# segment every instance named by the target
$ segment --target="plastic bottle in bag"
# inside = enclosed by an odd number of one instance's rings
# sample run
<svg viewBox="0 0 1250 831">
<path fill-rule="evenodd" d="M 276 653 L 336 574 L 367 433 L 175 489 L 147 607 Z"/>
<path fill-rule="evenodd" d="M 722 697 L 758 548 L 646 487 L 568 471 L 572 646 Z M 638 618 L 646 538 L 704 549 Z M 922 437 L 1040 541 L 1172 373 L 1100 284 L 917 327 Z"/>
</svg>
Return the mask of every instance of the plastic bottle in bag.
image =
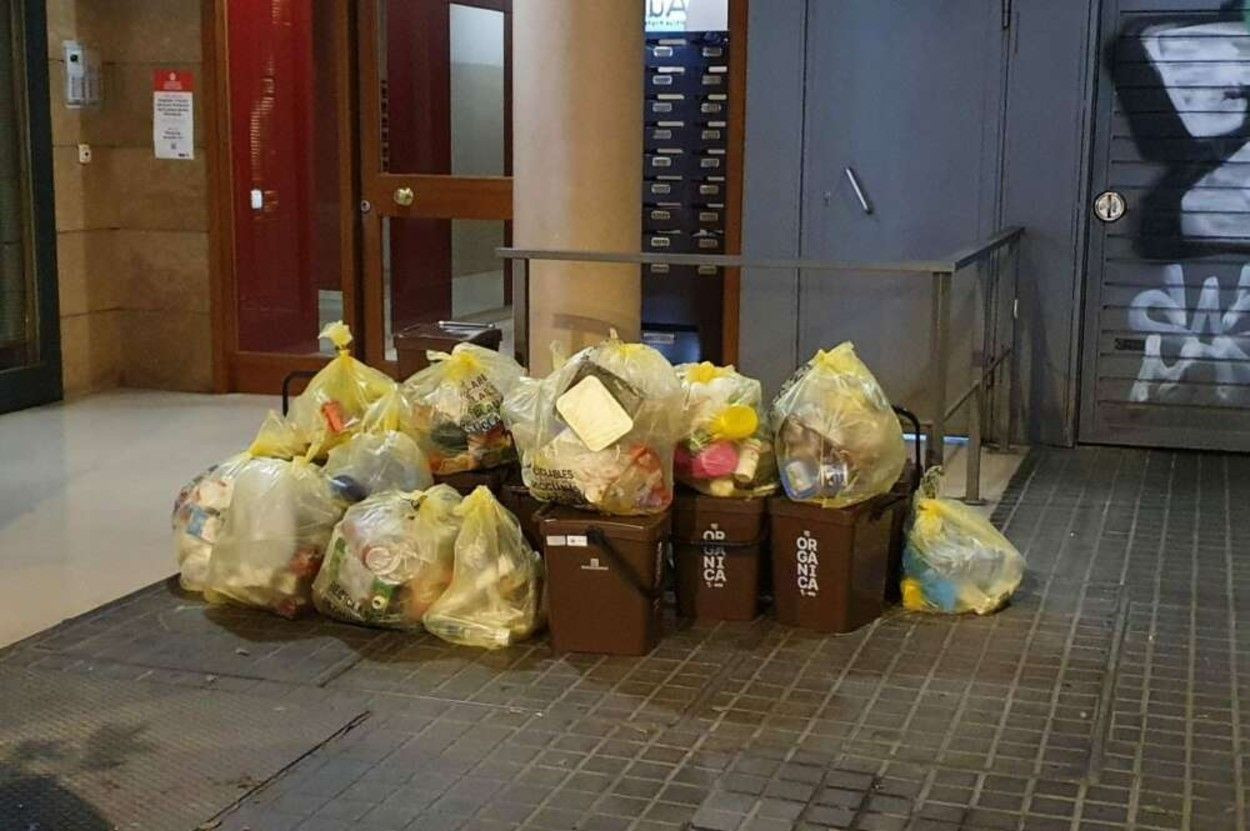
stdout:
<svg viewBox="0 0 1250 831">
<path fill-rule="evenodd" d="M 450 354 L 433 351 L 427 353 L 431 364 L 404 382 L 405 393 L 413 403 L 415 425 L 435 474 L 447 474 L 502 466 L 515 460 L 515 449 L 500 412 L 503 398 L 520 379 L 523 370 L 510 356 L 470 343 L 459 343 Z"/>
<path fill-rule="evenodd" d="M 499 503 L 487 488 L 479 486 L 454 509 L 463 522 L 455 544 L 455 560 L 451 585 L 425 613 L 424 625 L 433 634 L 451 643 L 487 648 L 504 647 L 531 636 L 541 624 L 542 561 L 525 540 L 516 517 Z"/>
<path fill-rule="evenodd" d="M 848 341 L 829 351 L 820 351 L 788 381 L 772 405 L 771 420 L 781 482 L 789 499 L 838 508 L 853 505 L 889 491 L 900 477 L 906 462 L 906 451 L 900 423 L 880 386 Z"/>
<path fill-rule="evenodd" d="M 1025 567 L 1024 557 L 988 520 L 958 501 L 936 497 L 940 468 L 928 470 L 915 504 L 915 518 L 908 533 L 904 557 L 904 578 L 901 585 L 904 608 L 913 611 L 989 614 L 1005 605 L 1021 583 Z"/>
<path fill-rule="evenodd" d="M 340 321 L 326 326 L 319 337 L 331 340 L 336 349 L 337 355 L 311 379 L 303 392 L 292 400 L 288 420 L 309 445 L 308 454 L 312 459 L 321 459 L 335 446 L 345 441 L 358 430 L 369 406 L 394 388 L 395 382 L 386 374 L 359 361 L 350 354 L 352 336 L 349 328 Z"/>
<path fill-rule="evenodd" d="M 703 493 L 723 497 L 753 497 L 767 495 L 776 489 L 776 468 L 771 436 L 761 415 L 762 388 L 759 381 L 742 376 L 732 366 L 722 367 L 704 363 L 680 365 L 675 369 L 685 394 L 685 424 L 675 452 L 675 474 L 678 481 Z"/>
<path fill-rule="evenodd" d="M 428 489 L 433 483 L 428 462 L 417 443 L 406 434 L 392 430 L 379 432 L 360 432 L 330 451 L 324 469 L 325 473 L 338 496 L 348 502 L 357 502 L 373 494 L 388 490 L 412 491 Z"/>
<path fill-rule="evenodd" d="M 503 408 L 522 454 L 523 479 L 535 498 L 623 516 L 664 512 L 673 499 L 672 451 L 682 425 L 682 390 L 671 365 L 658 351 L 641 344 L 621 342 L 614 334 L 608 340 L 577 353 L 534 388 L 526 386 Z"/>
<path fill-rule="evenodd" d="M 268 609 L 286 617 L 295 617 L 311 605 L 310 587 L 320 568 L 331 533 L 347 505 L 337 497 L 322 470 L 302 457 L 290 461 L 275 459 L 251 459 L 234 475 L 233 490 L 217 543 L 213 549 L 205 585 L 205 597 L 214 602 L 229 602 Z"/>
<path fill-rule="evenodd" d="M 420 628 L 423 615 L 446 589 L 452 579 L 456 540 L 462 523 L 455 511 L 462 497 L 448 485 L 438 485 L 427 490 L 410 492 L 390 491 L 377 494 L 349 508 L 332 535 L 325 560 L 312 586 L 312 599 L 319 612 L 334 618 L 363 625 L 411 630 Z"/>
</svg>

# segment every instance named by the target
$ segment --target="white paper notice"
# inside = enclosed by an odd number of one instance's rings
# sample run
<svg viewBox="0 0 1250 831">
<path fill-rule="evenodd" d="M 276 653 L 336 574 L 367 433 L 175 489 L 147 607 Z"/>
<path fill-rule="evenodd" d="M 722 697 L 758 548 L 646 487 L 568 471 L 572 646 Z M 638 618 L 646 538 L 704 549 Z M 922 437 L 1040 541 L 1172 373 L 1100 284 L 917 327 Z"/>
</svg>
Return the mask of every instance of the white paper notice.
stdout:
<svg viewBox="0 0 1250 831">
<path fill-rule="evenodd" d="M 170 70 L 156 70 L 153 97 L 153 133 L 155 157 L 159 159 L 189 160 L 194 158 L 194 134 L 192 77 L 190 73 Z"/>
</svg>

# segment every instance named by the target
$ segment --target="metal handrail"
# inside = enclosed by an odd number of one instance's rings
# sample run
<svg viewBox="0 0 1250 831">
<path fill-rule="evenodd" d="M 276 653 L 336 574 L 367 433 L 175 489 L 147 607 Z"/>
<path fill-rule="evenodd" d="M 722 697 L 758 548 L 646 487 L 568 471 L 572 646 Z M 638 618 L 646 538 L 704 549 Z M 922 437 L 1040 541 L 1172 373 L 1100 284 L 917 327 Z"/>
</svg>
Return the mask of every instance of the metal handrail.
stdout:
<svg viewBox="0 0 1250 831">
<path fill-rule="evenodd" d="M 903 274 L 931 278 L 933 387 L 934 406 L 929 441 L 928 462 L 933 465 L 944 462 L 946 424 L 967 402 L 973 402 L 970 418 L 965 502 L 980 503 L 980 467 L 984 422 L 988 419 L 991 434 L 997 434 L 993 408 L 988 408 L 989 395 L 999 389 L 997 373 L 1005 362 L 1009 367 L 1006 394 L 1007 426 L 1001 443 L 1008 448 L 1015 433 L 1018 402 L 1018 366 L 1016 304 L 1018 289 L 1018 244 L 1024 235 L 1024 227 L 1014 226 L 1001 230 L 985 240 L 957 251 L 944 259 L 878 263 L 866 263 L 795 258 L 757 258 L 735 255 L 587 251 L 498 247 L 495 254 L 503 260 L 516 261 L 521 268 L 512 275 L 518 289 L 513 295 L 528 299 L 530 261 L 554 261 L 613 264 L 710 266 L 719 268 Z M 947 381 L 949 367 L 951 296 L 954 273 L 990 260 L 998 251 L 1010 248 L 1017 254 L 1012 257 L 1011 340 L 1003 349 L 996 348 L 998 272 L 993 270 L 984 286 L 982 349 L 973 353 L 974 381 L 955 400 L 948 408 Z M 525 337 L 527 326 L 523 321 L 516 334 Z"/>
<path fill-rule="evenodd" d="M 806 258 L 758 258 L 736 255 L 586 251 L 563 249 L 531 249 L 502 246 L 494 251 L 498 257 L 506 260 L 569 261 L 581 263 L 699 265 L 726 268 L 788 270 L 814 270 L 905 273 L 931 275 L 937 272 L 953 273 L 991 254 L 998 249 L 1016 241 L 1024 232 L 1024 227 L 1014 226 L 999 232 L 983 242 L 958 251 L 945 259 L 890 262 L 860 262 L 821 260 Z"/>
</svg>

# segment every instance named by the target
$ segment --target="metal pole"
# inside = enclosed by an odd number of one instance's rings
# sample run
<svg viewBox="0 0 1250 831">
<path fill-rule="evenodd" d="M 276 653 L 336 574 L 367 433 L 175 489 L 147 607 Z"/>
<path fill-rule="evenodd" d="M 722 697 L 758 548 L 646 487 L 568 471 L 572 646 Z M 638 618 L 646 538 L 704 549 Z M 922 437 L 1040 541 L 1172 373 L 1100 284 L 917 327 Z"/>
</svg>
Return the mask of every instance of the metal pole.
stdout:
<svg viewBox="0 0 1250 831">
<path fill-rule="evenodd" d="M 983 374 L 975 387 L 970 417 L 969 435 L 967 446 L 966 477 L 964 503 L 975 505 L 985 504 L 981 496 L 981 463 L 983 438 L 982 433 L 982 425 L 987 399 Z M 983 372 L 983 365 L 976 368 L 978 372 Z"/>
<path fill-rule="evenodd" d="M 932 276 L 932 352 L 935 364 L 933 381 L 934 411 L 932 443 L 928 450 L 928 466 L 944 464 L 945 453 L 947 394 L 949 360 L 950 296 L 952 276 L 950 272 L 934 272 Z"/>
<path fill-rule="evenodd" d="M 512 273 L 513 285 L 513 351 L 515 359 L 523 366 L 529 367 L 529 266 L 530 262 L 528 258 L 519 258 L 512 261 L 514 265 Z"/>
<path fill-rule="evenodd" d="M 1017 421 L 1020 402 L 1019 353 L 1020 355 L 1018 312 L 1019 284 L 1019 263 L 1021 255 L 1021 245 L 1018 238 L 1010 246 L 1012 262 L 1012 275 L 1010 299 L 1011 354 L 1009 358 L 1007 388 L 1007 426 L 1002 445 L 1004 451 L 1010 452 L 1017 433 Z"/>
</svg>

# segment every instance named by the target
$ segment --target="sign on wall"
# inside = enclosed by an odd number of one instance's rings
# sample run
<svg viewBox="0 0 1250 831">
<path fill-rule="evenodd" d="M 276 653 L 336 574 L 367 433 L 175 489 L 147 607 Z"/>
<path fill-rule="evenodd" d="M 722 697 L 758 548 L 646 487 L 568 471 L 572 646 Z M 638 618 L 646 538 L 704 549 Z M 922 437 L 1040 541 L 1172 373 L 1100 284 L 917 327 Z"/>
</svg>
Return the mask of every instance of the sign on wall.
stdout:
<svg viewBox="0 0 1250 831">
<path fill-rule="evenodd" d="M 728 0 L 645 0 L 645 32 L 725 31 L 728 29 Z"/>
<path fill-rule="evenodd" d="M 192 160 L 194 156 L 193 77 L 190 72 L 171 70 L 156 70 L 154 80 L 153 107 L 153 134 L 155 157 L 160 159 Z"/>
</svg>

